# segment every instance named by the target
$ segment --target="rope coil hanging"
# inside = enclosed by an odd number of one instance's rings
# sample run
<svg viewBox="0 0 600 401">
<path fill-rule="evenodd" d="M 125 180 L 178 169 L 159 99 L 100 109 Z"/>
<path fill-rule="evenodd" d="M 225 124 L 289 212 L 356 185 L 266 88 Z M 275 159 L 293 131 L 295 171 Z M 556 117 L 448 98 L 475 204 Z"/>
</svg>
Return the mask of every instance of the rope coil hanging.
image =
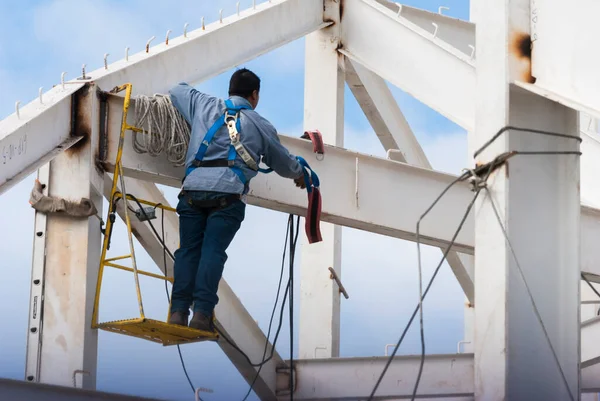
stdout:
<svg viewBox="0 0 600 401">
<path fill-rule="evenodd" d="M 190 128 L 186 120 L 174 107 L 168 95 L 156 94 L 152 96 L 140 95 L 132 99 L 136 118 L 134 125 L 142 129 L 142 133 L 133 132 L 132 143 L 134 150 L 138 153 L 147 153 L 154 157 L 165 153 L 169 162 L 178 167 L 185 165 L 185 160 L 190 138 Z"/>
</svg>

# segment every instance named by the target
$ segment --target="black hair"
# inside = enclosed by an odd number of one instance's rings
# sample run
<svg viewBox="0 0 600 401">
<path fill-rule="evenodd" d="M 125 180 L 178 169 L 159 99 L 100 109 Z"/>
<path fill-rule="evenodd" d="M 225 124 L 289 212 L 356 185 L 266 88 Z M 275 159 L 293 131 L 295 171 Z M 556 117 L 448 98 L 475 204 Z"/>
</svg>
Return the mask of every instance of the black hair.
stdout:
<svg viewBox="0 0 600 401">
<path fill-rule="evenodd" d="M 234 72 L 231 77 L 230 81 L 229 90 L 229 96 L 239 96 L 247 98 L 253 94 L 253 90 L 260 91 L 260 78 L 256 74 L 249 70 L 244 68 Z"/>
</svg>

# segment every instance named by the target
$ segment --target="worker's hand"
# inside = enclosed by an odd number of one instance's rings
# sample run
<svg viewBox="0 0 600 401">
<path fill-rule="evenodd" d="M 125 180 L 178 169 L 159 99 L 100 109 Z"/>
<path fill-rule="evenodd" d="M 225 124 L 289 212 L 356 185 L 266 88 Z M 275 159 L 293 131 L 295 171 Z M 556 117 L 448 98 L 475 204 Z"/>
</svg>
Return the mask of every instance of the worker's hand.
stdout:
<svg viewBox="0 0 600 401">
<path fill-rule="evenodd" d="M 306 187 L 304 179 L 304 177 L 303 175 L 299 177 L 295 179 L 294 178 L 294 182 L 298 188 L 305 189 Z"/>
</svg>

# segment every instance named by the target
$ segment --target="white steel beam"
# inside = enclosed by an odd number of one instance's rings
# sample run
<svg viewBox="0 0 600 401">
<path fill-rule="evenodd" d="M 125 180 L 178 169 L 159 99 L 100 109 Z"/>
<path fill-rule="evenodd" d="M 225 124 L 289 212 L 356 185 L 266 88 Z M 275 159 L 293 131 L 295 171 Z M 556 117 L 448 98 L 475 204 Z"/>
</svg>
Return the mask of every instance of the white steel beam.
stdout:
<svg viewBox="0 0 600 401">
<path fill-rule="evenodd" d="M 346 81 L 386 151 L 397 150 L 399 152 L 389 153 L 390 159 L 393 155 L 398 156 L 392 160 L 400 161 L 423 168 L 433 169 L 417 139 L 410 127 L 391 92 L 383 79 L 358 63 L 346 59 Z M 472 258 L 465 255 L 460 256 L 455 251 L 450 251 L 447 256 L 447 260 L 469 301 L 474 304 L 473 269 L 473 263 Z M 464 264 L 463 259 L 468 259 Z"/>
<path fill-rule="evenodd" d="M 303 156 L 317 172 L 321 180 L 321 191 L 323 198 L 321 221 L 415 241 L 416 220 L 450 182 L 457 178 L 452 175 L 433 171 L 358 153 L 325 144 L 325 156 L 322 161 L 315 158 L 310 141 L 281 135 L 280 140 L 293 154 Z M 467 184 L 458 184 L 450 190 L 422 223 L 420 235 L 423 243 L 442 247 L 448 245 L 471 197 Z M 248 199 L 249 204 L 287 213 L 305 215 L 307 203 L 306 194 L 299 190 L 294 190 L 293 182 L 273 174 L 260 174 L 252 181 Z M 131 136 L 128 132 L 124 143 L 123 166 L 126 176 L 179 188 L 184 171 L 182 167 L 175 167 L 167 161 L 164 155 L 153 157 L 147 154 L 138 154 L 132 149 Z M 107 171 L 113 172 L 116 153 L 119 119 L 116 113 L 110 120 L 107 159 L 102 164 Z M 457 251 L 472 253 L 473 235 L 466 228 L 458 235 L 455 246 Z M 372 196 L 385 187 L 388 195 L 384 197 Z M 110 110 L 117 110 L 111 103 Z"/>
<path fill-rule="evenodd" d="M 266 340 L 266 337 L 260 328 L 228 284 L 225 279 L 221 279 L 218 290 L 219 302 L 215 309 L 216 324 L 225 335 L 247 354 L 253 363 L 261 362 Z M 164 266 L 163 249 L 157 237 L 146 222 L 140 222 L 134 218 L 131 222 L 133 234 L 164 274 Z M 263 400 L 274 400 L 276 383 L 275 368 L 283 362 L 278 353 L 274 351 L 273 358 L 262 367 L 260 374 L 253 386 L 253 391 Z M 138 198 L 169 206 L 169 203 L 160 190 L 152 183 L 140 181 L 126 177 L 125 182 L 127 192 Z M 249 364 L 243 356 L 225 340 L 221 337 L 218 344 L 240 373 L 249 384 L 253 382 L 257 369 Z M 165 211 L 165 243 L 172 254 L 179 246 L 179 223 L 176 213 Z M 104 183 L 105 197 L 109 200 L 112 177 L 105 173 Z M 157 218 L 152 222 L 155 228 L 161 235 L 162 219 L 162 213 L 157 210 Z M 168 276 L 172 277 L 173 260 L 167 253 L 167 264 Z M 124 219 L 123 202 L 119 202 L 117 209 L 119 216 Z M 271 343 L 267 349 L 267 356 L 271 351 Z M 137 208 L 136 203 L 130 202 L 132 207 Z"/>
<path fill-rule="evenodd" d="M 470 57 L 412 22 L 389 9 L 375 0 L 348 0 L 344 2 L 342 46 L 339 51 L 354 61 L 358 62 L 464 128 L 471 129 L 474 120 L 475 66 Z"/>
<path fill-rule="evenodd" d="M 326 146 L 325 158 L 321 161 L 315 159 L 311 144 L 306 140 L 280 135 L 280 140 L 292 153 L 305 157 L 318 173 L 323 183 L 321 189 L 323 196 L 322 221 L 413 241 L 416 239 L 416 221 L 421 214 L 456 176 L 349 151 L 341 148 Z M 472 195 L 467 184 L 457 184 L 450 190 L 422 223 L 421 236 L 423 243 L 442 247 L 447 246 Z M 306 215 L 306 199 L 300 191 L 290 191 L 290 182 L 273 174 L 259 174 L 252 182 L 248 200 L 249 204 L 287 213 Z M 132 147 L 129 132 L 125 139 L 123 162 L 127 176 L 179 188 L 183 174 L 182 168 L 172 166 L 163 156 L 153 157 L 146 154 L 136 154 Z M 598 281 L 591 275 L 590 280 L 600 282 L 600 270 L 596 262 L 600 257 L 596 241 L 600 233 L 600 210 L 581 205 L 581 261 L 582 271 L 598 275 Z M 474 246 L 472 213 L 467 219 L 455 245 L 467 273 L 472 277 L 472 259 L 463 254 L 472 255 Z M 108 159 L 102 165 L 109 171 L 113 171 L 116 152 L 119 118 L 109 117 Z M 375 199 L 367 195 L 384 186 L 388 192 L 388 197 Z M 109 104 L 111 113 L 116 110 L 119 99 L 114 99 Z M 358 158 L 359 181 L 356 181 L 356 162 Z"/>
<path fill-rule="evenodd" d="M 101 246 L 101 226 L 97 217 L 79 218 L 61 214 L 47 214 L 45 232 L 36 232 L 36 236 L 46 237 L 45 243 L 34 241 L 34 256 L 45 251 L 45 268 L 34 266 L 33 271 L 44 270 L 43 302 L 39 311 L 41 318 L 38 327 L 30 326 L 30 334 L 41 330 L 41 350 L 35 351 L 34 347 L 28 347 L 27 352 L 28 367 L 37 364 L 37 368 L 30 374 L 35 376 L 32 381 L 67 386 L 72 386 L 74 372 L 80 370 L 88 372 L 77 383 L 78 387 L 94 389 L 96 384 L 97 346 L 97 331 L 91 329 L 91 318 Z M 98 149 L 99 102 L 93 85 L 82 93 L 75 111 L 78 117 L 73 129 L 77 135 L 86 136 L 88 140 L 62 153 L 49 163 L 48 196 L 76 201 L 84 197 L 94 203 L 98 212 L 102 213 L 102 193 L 103 181 L 95 166 Z M 33 263 L 44 263 L 42 258 L 36 258 Z M 37 361 L 31 362 L 37 358 L 32 352 L 38 352 Z M 40 371 L 36 377 L 34 371 Z"/>
<path fill-rule="evenodd" d="M 108 69 L 101 68 L 91 72 L 89 76 L 103 89 L 108 90 L 115 86 L 128 82 L 133 84 L 132 88 L 133 94 L 166 93 L 173 85 L 183 81 L 191 84 L 214 77 L 236 66 L 302 37 L 311 32 L 330 24 L 323 19 L 323 0 L 273 0 L 257 4 L 255 9 L 251 8 L 223 19 L 191 31 L 184 36 L 175 37 L 137 53 L 108 65 Z"/>
<path fill-rule="evenodd" d="M 299 358 L 310 358 L 321 357 L 339 357 L 340 339 L 340 292 L 337 283 L 331 279 L 329 268 L 333 268 L 338 276 L 342 277 L 341 253 L 342 247 L 342 226 L 324 223 L 321 226 L 322 241 L 315 244 L 309 244 L 304 234 L 301 240 L 300 298 L 300 317 L 298 347 Z M 305 54 L 304 130 L 318 129 L 322 134 L 324 143 L 342 147 L 344 140 L 344 73 L 343 69 L 344 57 L 337 52 L 340 38 L 340 3 L 332 0 L 324 0 L 325 11 L 324 18 L 334 21 L 333 25 L 305 36 Z"/>
<path fill-rule="evenodd" d="M 294 361 L 297 387 L 293 399 L 306 401 L 329 400 L 364 400 L 369 397 L 388 359 L 387 357 L 368 357 L 366 358 L 340 358 L 301 360 Z M 473 395 L 473 354 L 456 354 L 454 355 L 426 355 L 418 393 L 418 398 L 459 397 L 467 397 Z M 419 369 L 420 356 L 396 356 L 378 388 L 375 400 L 406 398 L 410 399 Z M 282 395 L 287 390 L 286 371 L 281 372 Z"/>
<path fill-rule="evenodd" d="M 271 0 L 234 15 L 158 44 L 91 72 L 83 72 L 80 77 L 57 86 L 0 122 L 0 195 L 4 192 L 79 140 L 71 131 L 72 109 L 70 96 L 88 82 L 94 81 L 98 87 L 107 90 L 128 82 L 133 84 L 133 94 L 149 94 L 167 91 L 173 85 L 182 81 L 193 83 L 208 79 L 323 27 L 332 24 L 323 20 L 323 0 Z"/>
<path fill-rule="evenodd" d="M 442 14 L 443 7 L 438 8 L 440 12 L 436 13 L 398 3 L 387 1 L 389 0 L 376 0 L 401 16 L 405 18 L 425 30 L 432 33 L 437 29 L 437 33 L 436 37 L 446 42 L 469 56 L 473 55 L 475 44 L 475 23 L 451 17 Z"/>
<path fill-rule="evenodd" d="M 378 75 L 356 62 L 346 58 L 345 62 L 346 72 L 346 82 L 367 118 L 385 150 L 396 149 L 401 151 L 396 160 L 416 166 L 431 169 L 431 165 L 405 117 L 392 94 L 385 81 Z"/>
<path fill-rule="evenodd" d="M 600 116 L 600 101 L 597 94 L 600 90 L 600 81 L 597 77 L 596 62 L 598 58 L 597 54 L 589 49 L 595 49 L 595 40 L 600 34 L 600 27 L 596 22 L 596 17 L 600 11 L 600 3 L 593 0 L 579 0 L 575 2 L 569 2 L 566 7 L 554 2 L 536 2 L 530 11 L 531 25 L 531 37 L 533 41 L 532 60 L 532 75 L 536 79 L 529 81 L 521 80 L 525 82 L 535 83 L 534 87 L 547 90 L 568 101 L 576 103 L 586 108 L 593 110 L 596 116 Z M 561 30 L 555 30 L 560 24 Z"/>
<path fill-rule="evenodd" d="M 600 347 L 597 340 L 600 338 L 600 316 L 596 316 L 581 323 L 581 367 L 583 368 L 600 363 Z"/>
<path fill-rule="evenodd" d="M 294 394 L 294 399 L 305 401 L 336 400 L 364 400 L 368 398 L 387 362 L 388 357 L 369 357 L 365 358 L 338 358 L 294 360 L 296 390 Z M 422 374 L 417 393 L 417 399 L 474 400 L 474 355 L 469 352 L 459 354 L 435 355 L 426 355 Z M 395 356 L 373 399 L 379 400 L 400 399 L 410 399 L 412 393 L 420 363 L 420 355 Z M 581 388 L 583 393 L 600 391 L 600 376 L 598 372 L 599 365 L 582 367 L 581 372 L 582 384 Z M 281 368 L 278 373 L 278 392 L 280 401 L 289 400 L 289 368 Z M 539 399 L 535 396 L 527 399 Z M 548 384 L 543 382 L 540 387 Z"/>
<path fill-rule="evenodd" d="M 486 185 L 492 196 L 481 196 L 476 204 L 475 235 L 475 400 L 512 399 L 578 400 L 580 391 L 579 373 L 580 235 L 579 155 L 517 155 L 491 175 Z M 481 146 L 503 127 L 508 125 L 574 134 L 578 132 L 578 112 L 510 85 L 513 79 L 529 74 L 530 66 L 510 51 L 511 32 L 528 32 L 530 24 L 529 0 L 489 0 L 485 6 L 494 12 L 478 13 L 477 44 L 477 78 L 476 115 L 473 142 L 476 147 Z M 579 151 L 579 141 L 511 131 L 500 137 L 476 158 L 476 163 L 486 163 L 505 151 Z M 493 204 L 498 210 L 498 219 Z"/>
<path fill-rule="evenodd" d="M 34 100 L 11 115 L 0 121 L 0 195 L 47 163 L 53 158 L 76 143 L 81 137 L 72 136 L 72 120 L 76 117 L 72 113 L 73 102 L 78 95 L 74 95 L 85 84 L 81 83 L 66 85 L 64 89 L 60 84 Z"/>
</svg>

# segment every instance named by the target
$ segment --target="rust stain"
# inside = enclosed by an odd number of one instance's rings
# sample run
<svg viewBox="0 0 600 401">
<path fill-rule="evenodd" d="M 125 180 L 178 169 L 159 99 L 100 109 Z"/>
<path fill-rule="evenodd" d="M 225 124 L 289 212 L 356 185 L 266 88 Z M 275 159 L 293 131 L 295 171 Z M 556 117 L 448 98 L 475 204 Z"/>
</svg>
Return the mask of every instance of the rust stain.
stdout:
<svg viewBox="0 0 600 401">
<path fill-rule="evenodd" d="M 65 353 L 67 350 L 67 345 L 65 337 L 63 335 L 59 335 L 55 340 L 56 344 L 60 346 Z"/>
<path fill-rule="evenodd" d="M 91 123 L 90 119 L 91 115 L 91 92 L 89 84 L 86 84 L 81 90 L 73 94 L 71 99 L 71 136 L 80 137 L 83 138 L 64 152 L 70 157 L 77 155 L 90 145 Z"/>
<path fill-rule="evenodd" d="M 510 44 L 510 52 L 515 56 L 517 60 L 524 64 L 524 68 L 522 69 L 520 79 L 528 83 L 532 84 L 536 82 L 536 78 L 532 74 L 532 63 L 531 59 L 532 55 L 532 43 L 530 34 L 523 32 L 514 32 Z"/>
<path fill-rule="evenodd" d="M 340 0 L 339 11 L 339 15 L 340 21 L 342 20 L 344 11 L 344 6 L 345 0 Z"/>
</svg>

